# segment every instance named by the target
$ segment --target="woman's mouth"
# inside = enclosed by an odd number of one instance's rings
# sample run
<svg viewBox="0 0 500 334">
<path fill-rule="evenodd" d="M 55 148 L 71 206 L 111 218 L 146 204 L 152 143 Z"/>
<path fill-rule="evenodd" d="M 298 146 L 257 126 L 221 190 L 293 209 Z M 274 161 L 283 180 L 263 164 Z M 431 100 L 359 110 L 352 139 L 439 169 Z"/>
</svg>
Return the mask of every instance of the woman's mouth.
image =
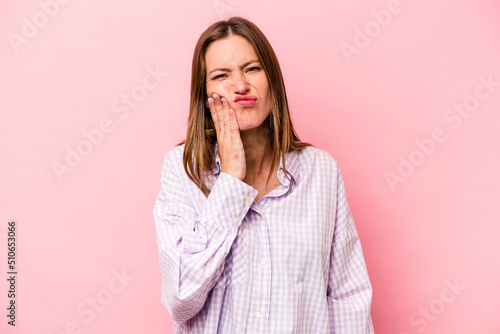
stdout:
<svg viewBox="0 0 500 334">
<path fill-rule="evenodd" d="M 243 107 L 250 107 L 255 106 L 257 99 L 255 96 L 249 95 L 240 95 L 235 98 L 234 102 Z"/>
</svg>

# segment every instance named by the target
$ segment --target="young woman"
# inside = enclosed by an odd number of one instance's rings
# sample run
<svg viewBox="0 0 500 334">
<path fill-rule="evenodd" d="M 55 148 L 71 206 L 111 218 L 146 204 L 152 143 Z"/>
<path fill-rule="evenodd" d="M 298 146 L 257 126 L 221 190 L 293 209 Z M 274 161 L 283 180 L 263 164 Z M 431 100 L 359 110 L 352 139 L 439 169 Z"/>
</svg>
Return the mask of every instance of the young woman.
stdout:
<svg viewBox="0 0 500 334">
<path fill-rule="evenodd" d="M 299 140 L 291 123 L 283 78 L 276 55 L 263 33 L 252 23 L 242 18 L 234 18 L 213 24 L 202 34 L 195 48 L 192 69 L 190 114 L 186 140 L 166 154 L 162 167 L 161 186 L 154 210 L 162 276 L 162 301 L 175 322 L 174 333 L 327 333 L 358 334 L 373 333 L 370 312 L 372 292 L 359 239 L 347 201 L 341 174 L 334 159 L 327 153 Z"/>
</svg>

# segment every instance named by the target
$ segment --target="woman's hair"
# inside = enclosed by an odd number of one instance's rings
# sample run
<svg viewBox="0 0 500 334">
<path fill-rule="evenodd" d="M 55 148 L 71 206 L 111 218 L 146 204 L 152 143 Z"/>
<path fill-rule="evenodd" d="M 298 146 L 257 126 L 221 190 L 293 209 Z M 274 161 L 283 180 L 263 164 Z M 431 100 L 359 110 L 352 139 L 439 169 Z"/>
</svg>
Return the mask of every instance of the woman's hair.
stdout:
<svg viewBox="0 0 500 334">
<path fill-rule="evenodd" d="M 200 37 L 195 48 L 192 65 L 190 108 L 188 121 L 187 138 L 178 145 L 185 144 L 183 156 L 184 169 L 189 177 L 202 191 L 208 197 L 210 190 L 204 183 L 204 172 L 209 171 L 214 163 L 215 146 L 217 142 L 216 133 L 210 111 L 204 104 L 208 97 L 206 90 L 206 64 L 205 57 L 208 47 L 215 41 L 234 35 L 238 35 L 245 38 L 253 47 L 263 68 L 268 80 L 271 103 L 271 111 L 269 117 L 269 138 L 265 139 L 272 145 L 273 153 L 271 168 L 267 181 L 268 183 L 276 164 L 279 164 L 280 152 L 283 156 L 283 168 L 286 172 L 285 163 L 285 154 L 294 150 L 299 150 L 312 145 L 301 141 L 295 132 L 291 121 L 283 77 L 278 60 L 268 40 L 257 26 L 251 22 L 241 17 L 233 17 L 226 21 L 219 21 L 210 26 Z"/>
</svg>

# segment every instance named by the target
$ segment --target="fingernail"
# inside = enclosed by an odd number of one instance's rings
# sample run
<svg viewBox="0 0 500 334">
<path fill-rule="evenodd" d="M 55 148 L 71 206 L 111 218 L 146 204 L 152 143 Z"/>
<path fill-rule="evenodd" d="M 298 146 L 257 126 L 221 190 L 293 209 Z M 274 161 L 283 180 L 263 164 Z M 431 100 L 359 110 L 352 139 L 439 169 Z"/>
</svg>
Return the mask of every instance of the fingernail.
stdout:
<svg viewBox="0 0 500 334">
<path fill-rule="evenodd" d="M 233 111 L 232 109 L 229 109 L 228 112 L 230 115 L 234 112 Z"/>
<path fill-rule="evenodd" d="M 213 98 L 214 100 L 218 100 L 218 96 L 215 94 L 214 93 Z"/>
<path fill-rule="evenodd" d="M 209 104 L 212 104 L 213 103 L 213 99 L 212 98 L 208 98 L 207 100 Z"/>
<path fill-rule="evenodd" d="M 226 103 L 226 99 L 225 98 L 221 98 L 221 101 L 223 104 Z"/>
</svg>

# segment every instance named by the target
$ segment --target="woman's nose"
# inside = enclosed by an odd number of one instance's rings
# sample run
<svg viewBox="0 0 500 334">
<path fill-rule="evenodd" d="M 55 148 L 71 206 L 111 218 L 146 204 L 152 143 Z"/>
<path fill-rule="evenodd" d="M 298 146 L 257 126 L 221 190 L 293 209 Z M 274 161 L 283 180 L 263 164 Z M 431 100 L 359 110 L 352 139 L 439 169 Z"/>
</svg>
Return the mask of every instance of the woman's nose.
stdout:
<svg viewBox="0 0 500 334">
<path fill-rule="evenodd" d="M 246 93 L 249 89 L 249 85 L 247 79 L 242 75 L 237 75 L 234 77 L 233 86 L 233 91 L 236 93 L 241 93 L 239 94 Z"/>
</svg>

